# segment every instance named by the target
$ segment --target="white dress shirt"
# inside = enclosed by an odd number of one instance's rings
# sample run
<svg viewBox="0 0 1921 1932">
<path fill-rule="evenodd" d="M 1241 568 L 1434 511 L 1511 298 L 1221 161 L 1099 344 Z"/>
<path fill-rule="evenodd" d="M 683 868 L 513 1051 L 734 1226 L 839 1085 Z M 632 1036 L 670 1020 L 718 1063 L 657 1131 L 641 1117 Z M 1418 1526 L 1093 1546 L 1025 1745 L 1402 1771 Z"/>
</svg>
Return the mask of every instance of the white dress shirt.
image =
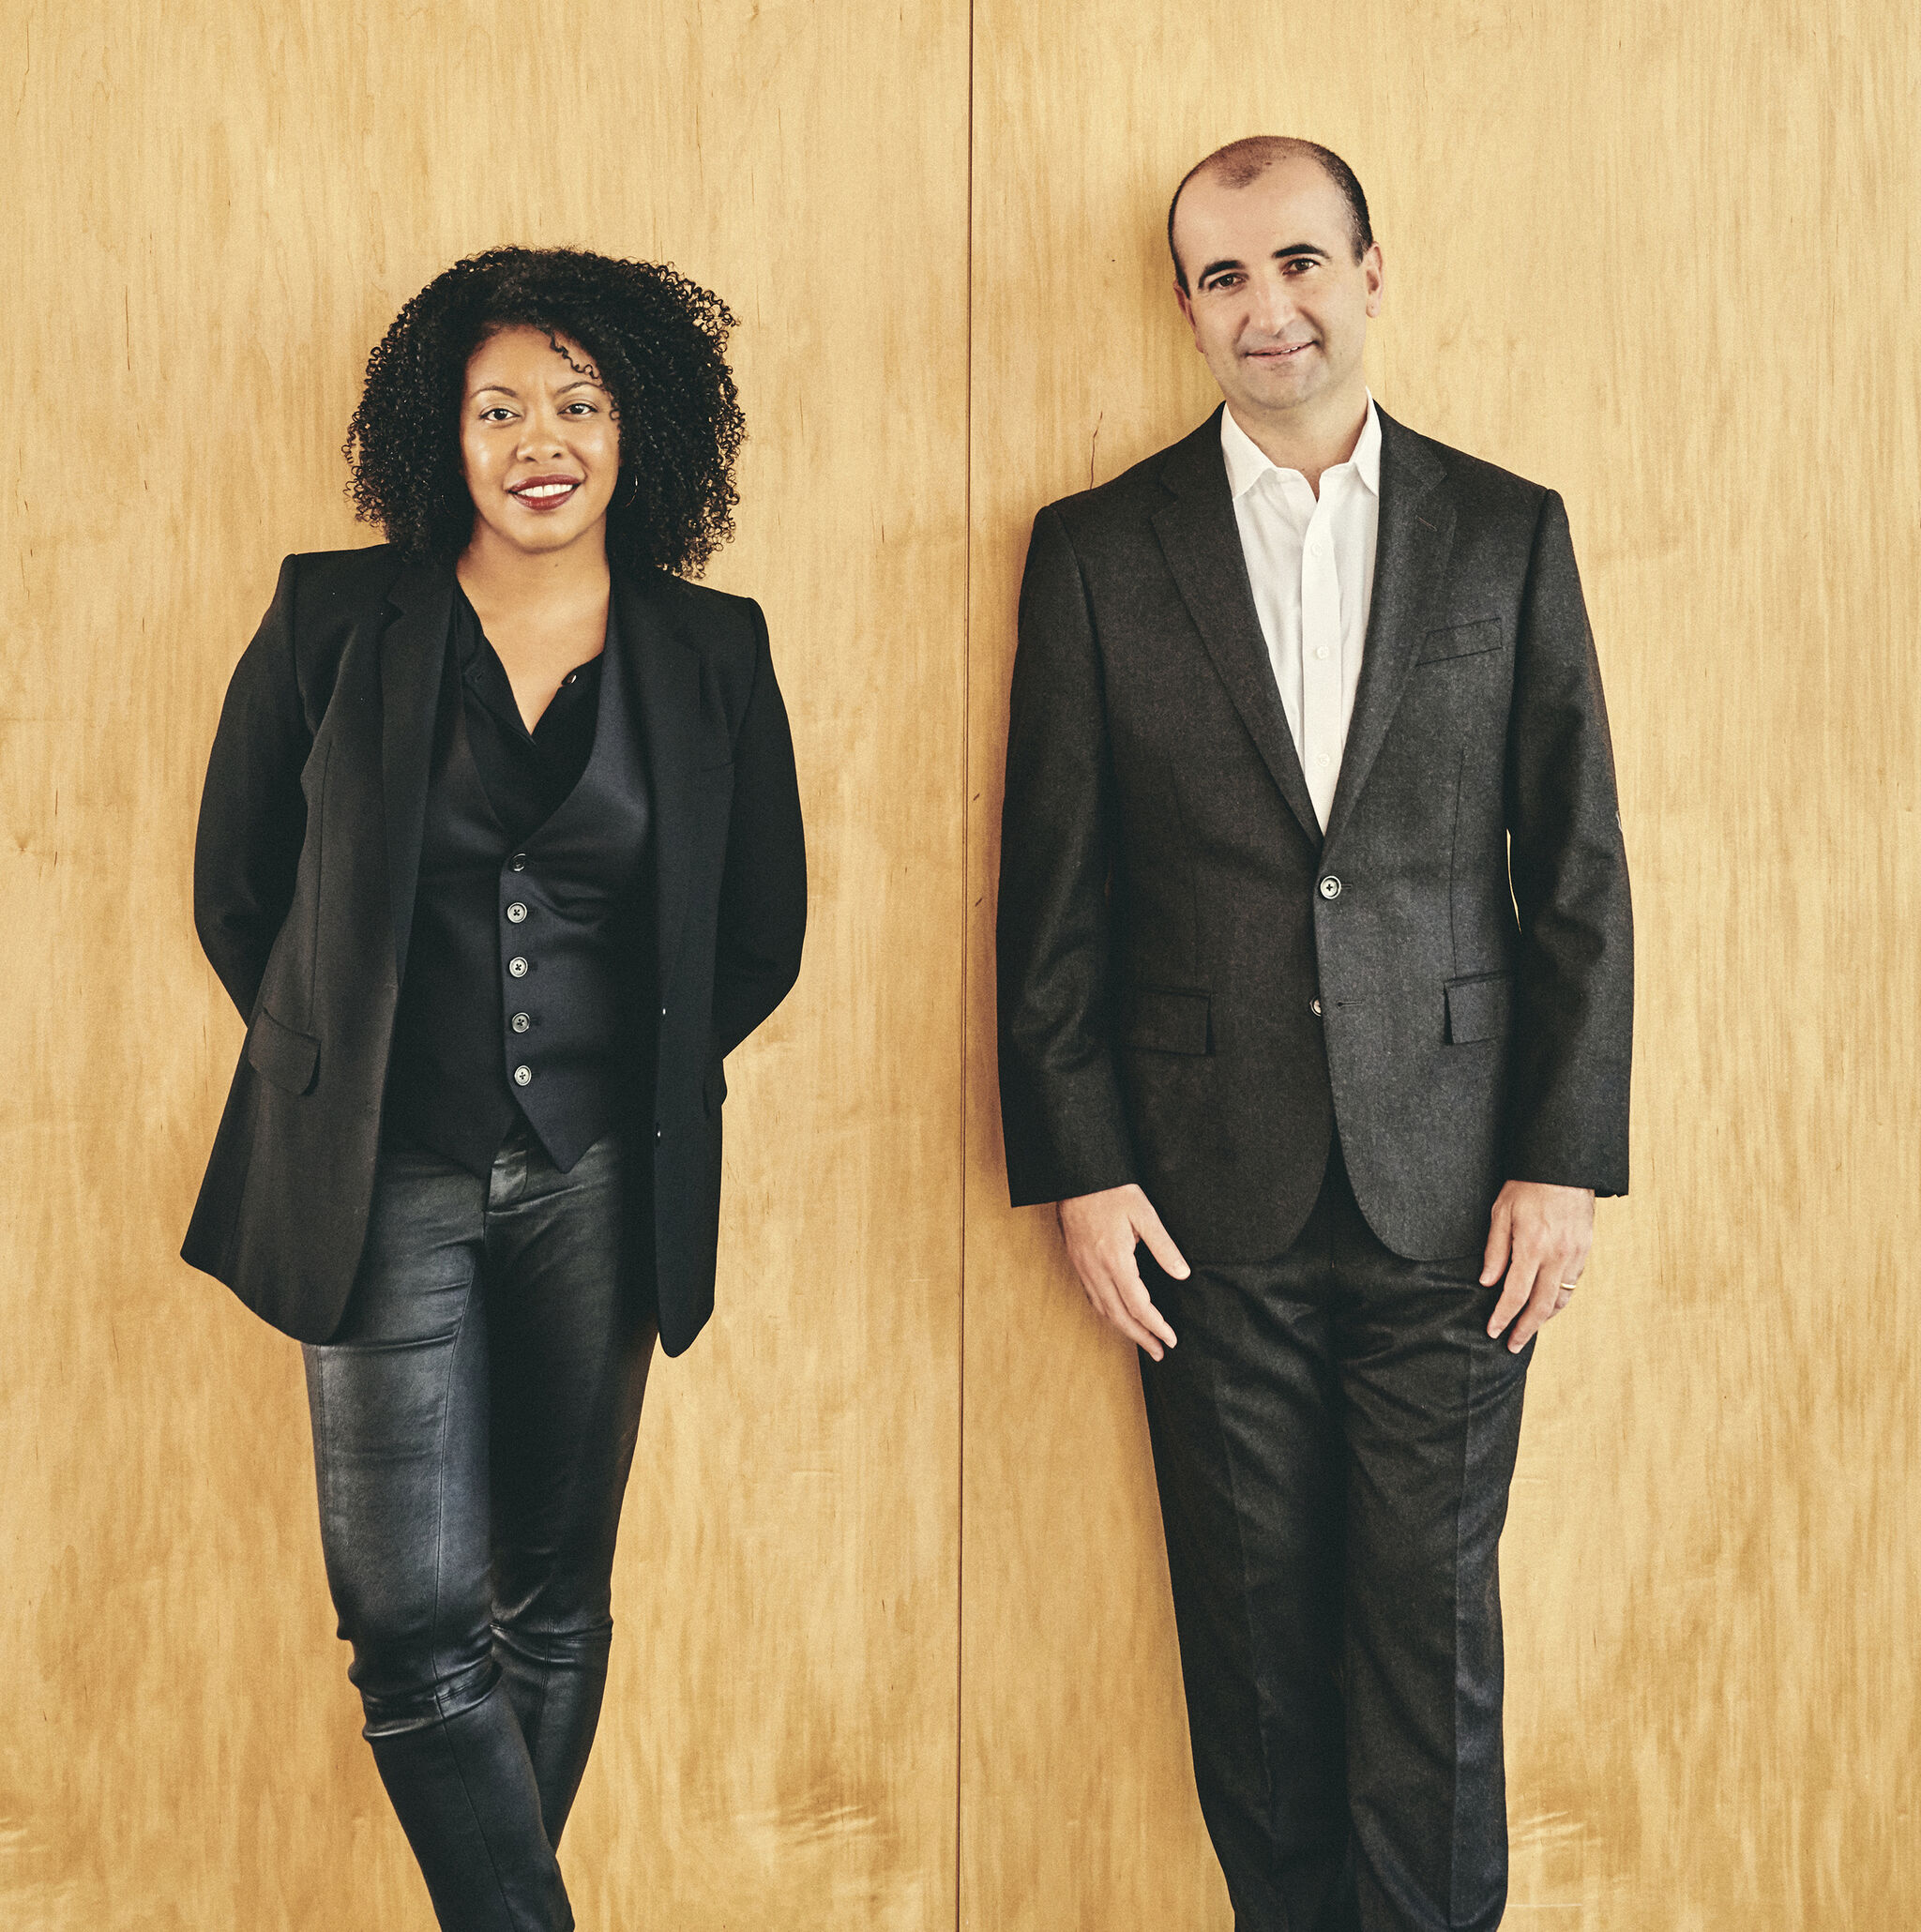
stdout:
<svg viewBox="0 0 1921 1932">
<path fill-rule="evenodd" d="M 1381 432 L 1372 397 L 1351 459 L 1324 472 L 1318 499 L 1301 472 L 1276 466 L 1236 423 L 1231 408 L 1222 411 L 1221 441 L 1236 521 L 1261 628 L 1309 792 L 1323 829 L 1327 826 L 1357 686 L 1370 603 L 1378 536 Z"/>
</svg>

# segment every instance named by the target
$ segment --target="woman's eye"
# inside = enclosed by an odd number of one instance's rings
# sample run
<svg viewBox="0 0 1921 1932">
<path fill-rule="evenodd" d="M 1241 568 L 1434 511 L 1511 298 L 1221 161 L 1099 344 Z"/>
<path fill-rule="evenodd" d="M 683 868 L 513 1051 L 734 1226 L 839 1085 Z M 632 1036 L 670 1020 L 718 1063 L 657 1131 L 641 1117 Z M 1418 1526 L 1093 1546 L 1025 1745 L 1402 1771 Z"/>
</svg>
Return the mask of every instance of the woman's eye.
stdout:
<svg viewBox="0 0 1921 1932">
<path fill-rule="evenodd" d="M 482 411 L 479 419 L 484 422 L 494 422 L 507 420 L 513 413 L 503 405 L 497 405 Z"/>
<path fill-rule="evenodd" d="M 568 413 L 577 412 L 587 414 L 597 413 L 596 406 L 589 402 L 582 400 L 578 400 L 567 405 Z"/>
</svg>

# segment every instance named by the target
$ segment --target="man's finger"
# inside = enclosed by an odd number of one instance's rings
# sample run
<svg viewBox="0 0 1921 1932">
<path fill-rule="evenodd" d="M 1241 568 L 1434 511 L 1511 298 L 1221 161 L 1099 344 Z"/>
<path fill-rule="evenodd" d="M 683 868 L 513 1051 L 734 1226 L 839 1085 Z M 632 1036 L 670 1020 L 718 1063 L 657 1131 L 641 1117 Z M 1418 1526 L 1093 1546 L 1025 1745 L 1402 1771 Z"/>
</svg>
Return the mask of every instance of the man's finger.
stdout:
<svg viewBox="0 0 1921 1932">
<path fill-rule="evenodd" d="M 1163 1358 L 1163 1345 L 1130 1309 L 1123 1283 L 1117 1280 L 1109 1283 L 1098 1309 L 1110 1325 L 1136 1347 L 1143 1350 L 1157 1362 Z M 1145 1300 L 1145 1291 L 1136 1283 L 1137 1291 Z"/>
<path fill-rule="evenodd" d="M 1505 1287 L 1490 1322 L 1488 1332 L 1490 1336 L 1498 1337 L 1526 1304 L 1538 1272 L 1538 1263 L 1518 1255 L 1507 1272 Z"/>
<path fill-rule="evenodd" d="M 1490 1230 L 1484 1256 L 1484 1266 L 1480 1275 L 1481 1286 L 1492 1286 L 1507 1268 L 1511 1251 L 1512 1211 L 1505 1200 L 1498 1200 L 1491 1213 Z"/>
<path fill-rule="evenodd" d="M 1133 1217 L 1135 1232 L 1165 1273 L 1177 1281 L 1187 1278 L 1190 1270 L 1150 1203 L 1143 1200 L 1140 1213 Z"/>
<path fill-rule="evenodd" d="M 1151 1295 L 1137 1275 L 1131 1281 L 1122 1276 L 1117 1283 L 1121 1300 L 1134 1321 L 1156 1336 L 1169 1347 L 1176 1346 L 1176 1336 L 1171 1326 L 1153 1302 Z"/>
<path fill-rule="evenodd" d="M 1514 1325 L 1507 1343 L 1510 1352 L 1519 1352 L 1557 1310 L 1557 1298 L 1561 1293 L 1554 1268 L 1543 1265 L 1538 1271 L 1533 1291 Z"/>
</svg>

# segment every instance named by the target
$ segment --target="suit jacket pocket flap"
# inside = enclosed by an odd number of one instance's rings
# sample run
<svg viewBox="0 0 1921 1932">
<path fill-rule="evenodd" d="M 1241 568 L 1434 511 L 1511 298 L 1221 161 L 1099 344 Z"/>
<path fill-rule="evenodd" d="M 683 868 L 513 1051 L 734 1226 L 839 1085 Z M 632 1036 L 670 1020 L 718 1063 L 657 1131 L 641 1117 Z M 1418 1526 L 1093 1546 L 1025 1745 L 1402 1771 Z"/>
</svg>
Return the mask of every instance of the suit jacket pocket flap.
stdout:
<svg viewBox="0 0 1921 1932">
<path fill-rule="evenodd" d="M 1429 663 L 1485 653 L 1498 648 L 1502 641 L 1502 629 L 1498 619 L 1489 618 L 1428 631 L 1415 662 Z"/>
<path fill-rule="evenodd" d="M 1445 989 L 1447 1042 L 1456 1045 L 1498 1038 L 1509 1030 L 1513 995 L 1513 976 L 1505 974 L 1476 977 L 1448 984 Z"/>
<path fill-rule="evenodd" d="M 320 1043 L 314 1037 L 293 1031 L 277 1021 L 264 1007 L 256 1013 L 246 1039 L 245 1058 L 267 1082 L 295 1095 L 305 1094 L 313 1086 Z"/>
<path fill-rule="evenodd" d="M 1210 1052 L 1210 995 L 1200 992 L 1145 989 L 1137 993 L 1124 1043 L 1129 1049 L 1203 1056 Z"/>
</svg>

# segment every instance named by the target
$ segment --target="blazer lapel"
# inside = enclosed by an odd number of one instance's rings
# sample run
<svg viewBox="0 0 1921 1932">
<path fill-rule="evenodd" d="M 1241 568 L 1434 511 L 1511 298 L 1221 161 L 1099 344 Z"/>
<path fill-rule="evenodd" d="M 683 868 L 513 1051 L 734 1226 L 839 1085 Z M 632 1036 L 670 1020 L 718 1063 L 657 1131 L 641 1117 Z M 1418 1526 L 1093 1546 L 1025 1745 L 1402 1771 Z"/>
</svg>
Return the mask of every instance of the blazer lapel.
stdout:
<svg viewBox="0 0 1921 1932">
<path fill-rule="evenodd" d="M 455 577 L 449 566 L 418 563 L 405 568 L 387 595 L 395 613 L 383 637 L 380 661 L 383 718 L 383 788 L 389 887 L 398 982 L 404 974 L 420 861 L 434 721 L 442 678 Z"/>
<path fill-rule="evenodd" d="M 700 732 L 700 667 L 695 652 L 685 642 L 653 594 L 616 572 L 613 578 L 618 638 L 640 713 L 640 727 L 646 752 L 656 853 L 658 986 L 665 992 L 676 958 L 689 895 L 689 856 L 695 848 L 696 762 Z"/>
<path fill-rule="evenodd" d="M 1172 574 L 1215 666 L 1258 750 L 1314 850 L 1322 846 L 1322 833 L 1283 708 L 1253 599 L 1219 442 L 1219 411 L 1168 453 L 1159 479 L 1175 499 L 1152 514 L 1154 524 Z"/>
<path fill-rule="evenodd" d="M 1429 602 L 1447 563 L 1455 524 L 1454 506 L 1438 487 L 1445 473 L 1419 438 L 1382 412 L 1381 493 L 1373 585 L 1360 675 L 1326 834 L 1330 845 L 1352 811 L 1397 710 L 1420 643 Z"/>
</svg>

